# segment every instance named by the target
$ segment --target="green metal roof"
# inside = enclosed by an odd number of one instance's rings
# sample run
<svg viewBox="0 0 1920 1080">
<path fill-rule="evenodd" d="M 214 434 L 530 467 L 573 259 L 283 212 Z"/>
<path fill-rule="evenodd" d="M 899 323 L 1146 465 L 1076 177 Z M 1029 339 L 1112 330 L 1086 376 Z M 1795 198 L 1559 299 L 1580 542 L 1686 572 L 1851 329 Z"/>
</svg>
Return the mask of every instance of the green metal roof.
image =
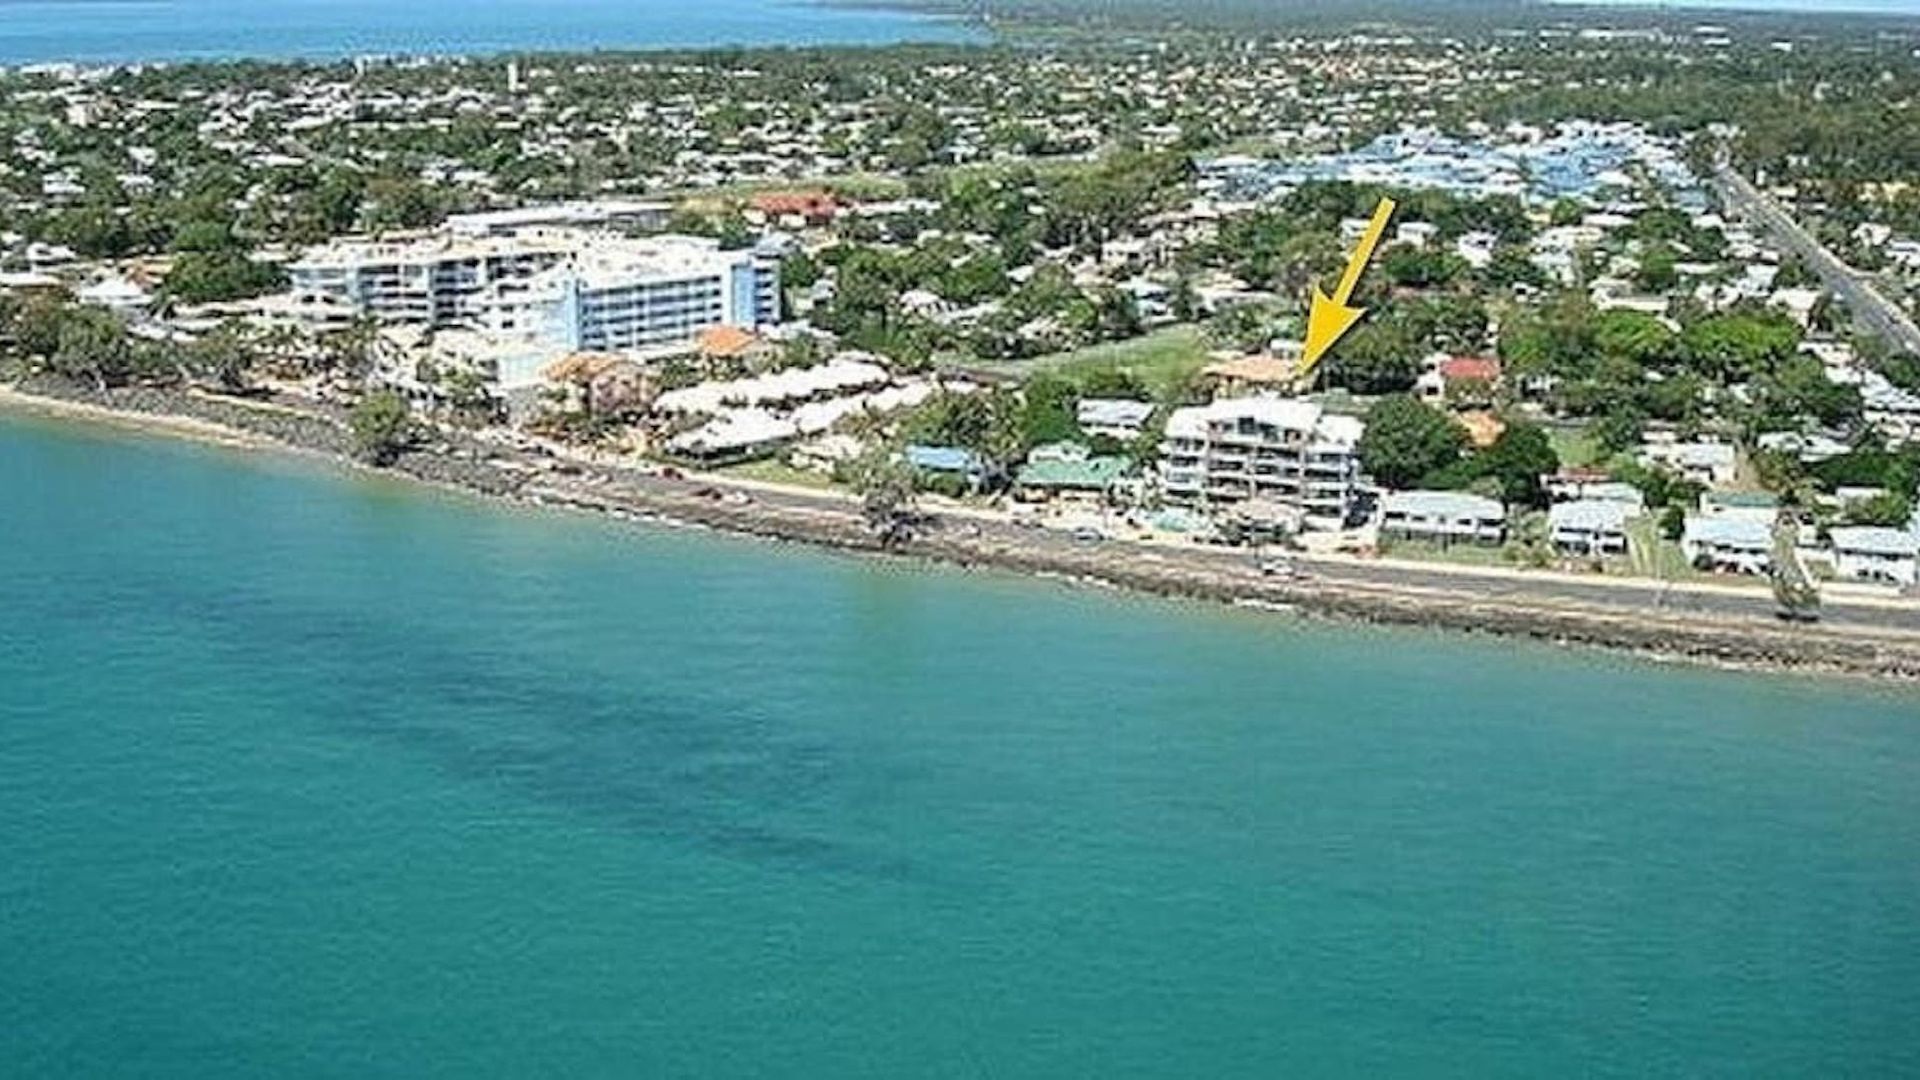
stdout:
<svg viewBox="0 0 1920 1080">
<path fill-rule="evenodd" d="M 1116 455 L 1104 455 L 1073 461 L 1051 459 L 1029 462 L 1021 467 L 1015 480 L 1019 486 L 1055 490 L 1105 490 L 1127 475 L 1131 468 L 1130 460 Z"/>
</svg>

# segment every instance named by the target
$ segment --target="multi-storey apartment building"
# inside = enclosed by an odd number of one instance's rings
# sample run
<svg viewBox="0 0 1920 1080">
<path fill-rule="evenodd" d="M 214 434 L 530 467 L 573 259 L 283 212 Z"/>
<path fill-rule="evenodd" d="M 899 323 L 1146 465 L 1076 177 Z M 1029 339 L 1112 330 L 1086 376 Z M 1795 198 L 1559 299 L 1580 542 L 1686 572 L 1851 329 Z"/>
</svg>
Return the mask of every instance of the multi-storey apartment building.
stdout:
<svg viewBox="0 0 1920 1080">
<path fill-rule="evenodd" d="M 331 298 L 383 322 L 423 324 L 435 328 L 468 328 L 539 342 L 560 350 L 643 351 L 690 345 L 700 330 L 723 324 L 755 329 L 779 321 L 778 257 L 762 250 L 724 250 L 708 239 L 674 236 L 639 239 L 568 229 L 528 229 L 500 235 L 472 236 L 433 234 L 396 241 L 344 240 L 314 249 L 288 268 L 295 296 Z"/>
<path fill-rule="evenodd" d="M 1169 416 L 1162 445 L 1161 485 L 1169 500 L 1194 505 L 1230 504 L 1258 498 L 1299 510 L 1310 527 L 1337 528 L 1348 524 L 1356 514 L 1360 485 L 1357 444 L 1365 426 L 1356 418 L 1326 414 L 1319 406 L 1304 400 L 1260 396 L 1222 399 L 1207 405 L 1178 409 Z"/>
<path fill-rule="evenodd" d="M 711 242 L 679 237 L 642 241 L 599 241 L 580 248 L 565 261 L 522 282 L 500 283 L 482 301 L 481 324 L 492 331 L 537 336 L 577 351 L 646 351 L 690 345 L 700 331 L 722 324 L 753 329 L 779 321 L 778 260 L 746 251 L 723 251 Z"/>
<path fill-rule="evenodd" d="M 343 239 L 312 249 L 287 267 L 293 293 L 302 298 L 323 297 L 348 303 L 362 314 L 384 321 L 449 326 L 469 322 L 478 316 L 481 297 L 499 283 L 521 281 L 566 260 L 574 240 L 568 234 L 531 230 L 511 236 L 475 238 L 446 235 L 423 235 L 394 240 Z"/>
</svg>

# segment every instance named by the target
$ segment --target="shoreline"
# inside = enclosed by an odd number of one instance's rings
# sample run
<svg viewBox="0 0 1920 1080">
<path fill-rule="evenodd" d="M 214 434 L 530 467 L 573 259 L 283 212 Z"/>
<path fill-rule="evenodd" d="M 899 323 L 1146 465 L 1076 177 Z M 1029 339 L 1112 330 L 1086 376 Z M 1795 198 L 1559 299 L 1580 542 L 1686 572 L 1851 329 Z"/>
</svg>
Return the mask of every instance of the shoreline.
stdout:
<svg viewBox="0 0 1920 1080">
<path fill-rule="evenodd" d="M 886 0 L 783 0 L 771 8 L 823 13 L 832 18 L 868 16 L 898 20 L 897 32 L 870 35 L 859 33 L 813 37 L 766 39 L 720 36 L 685 39 L 623 38 L 617 29 L 609 40 L 551 41 L 529 37 L 517 43 L 490 40 L 429 46 L 395 40 L 382 44 L 353 45 L 345 42 L 299 45 L 264 51 L 244 47 L 159 50 L 153 53 L 68 51 L 56 55 L 0 54 L 0 72 L 28 68 L 70 66 L 90 73 L 128 68 L 177 68 L 258 64 L 273 66 L 327 66 L 349 64 L 361 58 L 413 60 L 442 64 L 524 57 L 610 55 L 689 55 L 752 52 L 865 50 L 935 46 L 970 47 L 994 44 L 998 39 L 986 22 L 968 12 Z M 390 26 L 384 32 L 391 39 L 405 35 Z M 527 27 L 514 30 L 526 37 Z M 259 27 L 264 33 L 277 28 Z"/>
<path fill-rule="evenodd" d="M 1795 625 L 1695 612 L 1649 610 L 1628 604 L 1534 602 L 1491 591 L 1484 575 L 1458 574 L 1457 589 L 1318 579 L 1280 581 L 1262 576 L 1245 557 L 1237 560 L 1121 541 L 1082 546 L 1043 536 L 989 535 L 964 518 L 935 516 L 931 526 L 895 548 L 882 546 L 851 504 L 780 505 L 735 486 L 744 499 L 716 499 L 696 492 L 729 485 L 703 476 L 674 482 L 634 471 L 577 468 L 505 453 L 471 442 L 410 451 L 390 468 L 374 469 L 354 461 L 345 426 L 315 409 L 173 389 L 125 388 L 104 391 L 43 379 L 0 385 L 0 411 L 99 424 L 246 451 L 289 452 L 364 472 L 527 505 L 592 512 L 626 520 L 695 527 L 843 552 L 1006 571 L 1031 577 L 1298 616 L 1532 639 L 1558 645 L 1592 646 L 1666 663 L 1681 662 L 1730 670 L 1833 674 L 1903 682 L 1920 681 L 1920 631 L 1829 624 Z"/>
</svg>

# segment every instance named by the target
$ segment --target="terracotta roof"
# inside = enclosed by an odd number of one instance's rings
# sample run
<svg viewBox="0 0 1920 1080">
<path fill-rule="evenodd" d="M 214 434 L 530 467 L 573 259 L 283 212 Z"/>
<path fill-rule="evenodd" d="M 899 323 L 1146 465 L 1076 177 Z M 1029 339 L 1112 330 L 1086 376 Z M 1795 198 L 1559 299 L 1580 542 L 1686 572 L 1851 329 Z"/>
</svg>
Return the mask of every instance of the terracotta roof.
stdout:
<svg viewBox="0 0 1920 1080">
<path fill-rule="evenodd" d="M 618 354 L 587 352 L 579 352 L 566 355 L 546 365 L 541 371 L 542 377 L 549 381 L 562 382 L 596 378 L 623 360 Z"/>
<path fill-rule="evenodd" d="M 1473 380 L 1497 383 L 1501 375 L 1501 364 L 1497 358 L 1456 356 L 1448 359 L 1439 365 L 1439 373 L 1444 380 Z"/>
<path fill-rule="evenodd" d="M 741 355 L 758 343 L 758 337 L 745 329 L 735 326 L 722 324 L 704 329 L 696 336 L 696 345 L 701 354 L 718 357 L 728 357 Z"/>
<path fill-rule="evenodd" d="M 1203 375 L 1241 382 L 1283 384 L 1291 384 L 1298 376 L 1296 362 L 1267 355 L 1252 355 L 1213 363 L 1202 369 Z"/>
<path fill-rule="evenodd" d="M 753 196 L 750 204 L 757 210 L 772 215 L 799 214 L 810 217 L 832 216 L 838 210 L 838 202 L 831 193 L 823 191 L 800 191 L 796 192 L 776 192 L 764 193 Z"/>
<path fill-rule="evenodd" d="M 1491 412 L 1483 411 L 1475 411 L 1462 414 L 1456 419 L 1467 430 L 1471 443 L 1477 448 L 1485 448 L 1495 442 L 1506 429 L 1506 424 Z"/>
</svg>

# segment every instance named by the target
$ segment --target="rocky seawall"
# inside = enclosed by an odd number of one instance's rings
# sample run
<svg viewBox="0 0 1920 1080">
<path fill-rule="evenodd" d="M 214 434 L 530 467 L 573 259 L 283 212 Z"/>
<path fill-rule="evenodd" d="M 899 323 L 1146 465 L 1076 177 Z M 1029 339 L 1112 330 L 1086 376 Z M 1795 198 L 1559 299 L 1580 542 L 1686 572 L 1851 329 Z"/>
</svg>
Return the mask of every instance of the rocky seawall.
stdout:
<svg viewBox="0 0 1920 1080">
<path fill-rule="evenodd" d="M 783 506 L 756 499 L 724 499 L 698 485 L 646 483 L 607 470 L 574 476 L 452 436 L 430 447 L 404 453 L 390 471 L 425 482 L 495 497 L 684 524 L 853 552 L 994 568 L 1154 594 L 1326 617 L 1508 636 L 1628 651 L 1640 655 L 1727 667 L 1851 674 L 1905 680 L 1920 679 L 1920 634 L 1840 625 L 1809 625 L 1653 611 L 1627 604 L 1522 603 L 1509 596 L 1491 600 L 1469 580 L 1457 590 L 1409 589 L 1316 580 L 1288 581 L 1264 577 L 1250 565 L 1206 564 L 1120 542 L 1071 547 L 1021 543 L 936 518 L 901 544 L 883 545 L 852 506 Z M 243 400 L 172 388 L 96 388 L 34 378 L 15 385 L 15 393 L 51 412 L 94 415 L 162 428 L 186 422 L 233 434 L 241 440 L 351 461 L 352 441 L 342 415 L 327 407 Z"/>
</svg>

